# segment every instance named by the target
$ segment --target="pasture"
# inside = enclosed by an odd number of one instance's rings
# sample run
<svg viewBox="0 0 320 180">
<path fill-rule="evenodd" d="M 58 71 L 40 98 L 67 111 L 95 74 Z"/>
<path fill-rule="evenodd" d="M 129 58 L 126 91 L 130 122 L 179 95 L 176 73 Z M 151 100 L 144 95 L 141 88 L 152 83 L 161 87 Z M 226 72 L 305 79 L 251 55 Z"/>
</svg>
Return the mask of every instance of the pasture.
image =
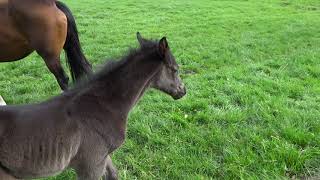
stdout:
<svg viewBox="0 0 320 180">
<path fill-rule="evenodd" d="M 156 91 L 149 91 L 129 116 L 126 142 L 115 152 L 112 157 L 122 179 L 282 179 L 314 177 L 320 175 L 320 0 L 241 0 L 223 1 L 201 0 L 161 0 L 157 1 L 109 0 L 64 0 L 76 18 L 84 53 L 96 69 L 108 58 L 117 58 L 125 54 L 129 47 L 138 47 L 135 34 L 138 30 L 147 38 L 160 38 L 165 35 L 174 54 L 181 67 L 180 72 L 187 89 L 187 96 L 176 102 L 168 96 Z M 33 103 L 42 101 L 60 93 L 60 88 L 40 57 L 34 54 L 23 61 L 0 64 L 0 93 L 9 104 Z M 60 175 L 46 180 L 70 180 L 76 178 L 71 170 Z"/>
</svg>

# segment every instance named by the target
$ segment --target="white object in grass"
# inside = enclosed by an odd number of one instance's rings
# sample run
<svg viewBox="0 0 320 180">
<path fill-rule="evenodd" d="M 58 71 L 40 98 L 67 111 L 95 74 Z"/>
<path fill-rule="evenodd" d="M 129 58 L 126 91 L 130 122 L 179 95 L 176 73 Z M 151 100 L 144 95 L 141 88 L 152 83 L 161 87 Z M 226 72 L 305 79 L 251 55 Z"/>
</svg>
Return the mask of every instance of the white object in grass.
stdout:
<svg viewBox="0 0 320 180">
<path fill-rule="evenodd" d="M 6 105 L 6 103 L 0 94 L 0 107 L 2 105 Z"/>
</svg>

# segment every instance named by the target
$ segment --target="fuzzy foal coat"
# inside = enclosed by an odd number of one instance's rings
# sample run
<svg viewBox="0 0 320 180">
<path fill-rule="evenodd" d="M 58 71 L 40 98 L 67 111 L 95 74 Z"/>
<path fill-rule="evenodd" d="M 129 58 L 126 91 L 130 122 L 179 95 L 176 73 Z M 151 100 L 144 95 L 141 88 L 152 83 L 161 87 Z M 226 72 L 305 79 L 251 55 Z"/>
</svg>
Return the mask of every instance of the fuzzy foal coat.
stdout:
<svg viewBox="0 0 320 180">
<path fill-rule="evenodd" d="M 108 155 L 121 145 L 125 138 L 127 116 L 129 112 L 149 86 L 151 80 L 163 65 L 163 62 L 159 60 L 158 54 L 154 49 L 154 45 L 131 52 L 130 55 L 119 62 L 109 64 L 99 73 L 86 82 L 79 85 L 73 89 L 57 97 L 45 102 L 33 105 L 0 107 L 0 179 L 9 176 L 12 178 L 33 178 L 44 177 L 54 175 L 69 167 L 71 167 L 75 169 L 80 180 L 95 180 L 101 177 L 105 171 L 112 168 L 111 158 Z"/>
</svg>

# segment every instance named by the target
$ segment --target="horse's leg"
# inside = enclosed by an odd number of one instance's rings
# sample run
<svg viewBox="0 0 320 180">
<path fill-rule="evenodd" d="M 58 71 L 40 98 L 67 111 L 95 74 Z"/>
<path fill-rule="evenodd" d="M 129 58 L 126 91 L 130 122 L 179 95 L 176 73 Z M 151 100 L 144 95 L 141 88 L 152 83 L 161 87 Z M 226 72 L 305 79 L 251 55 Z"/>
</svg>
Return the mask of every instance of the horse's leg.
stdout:
<svg viewBox="0 0 320 180">
<path fill-rule="evenodd" d="M 33 4 L 17 5 L 16 6 L 21 8 L 17 13 L 21 15 L 16 19 L 17 23 L 24 34 L 28 37 L 30 46 L 37 51 L 37 52 L 44 60 L 46 64 L 49 69 L 54 75 L 58 82 L 62 90 L 67 90 L 68 86 L 68 78 L 62 67 L 60 63 L 60 55 L 63 49 L 67 35 L 67 19 L 65 15 L 54 5 L 51 6 L 46 4 L 38 5 L 40 4 L 34 5 L 32 11 L 29 10 L 32 5 Z M 14 3 L 22 4 L 18 0 Z"/>
<path fill-rule="evenodd" d="M 112 162 L 112 160 L 109 154 L 107 157 L 106 164 L 107 162 L 106 166 L 106 170 L 103 180 L 117 180 L 118 178 L 118 174 L 117 170 L 114 166 Z"/>
<path fill-rule="evenodd" d="M 44 60 L 48 68 L 54 75 L 60 86 L 62 90 L 67 90 L 68 86 L 68 81 L 69 79 L 62 67 L 61 65 L 60 58 L 60 54 L 62 51 L 65 40 L 66 34 L 66 27 L 64 27 L 64 31 L 62 32 L 58 29 L 54 29 L 56 28 L 50 26 L 54 25 L 56 24 L 51 24 L 45 27 L 44 28 L 44 29 L 49 28 L 52 30 L 44 31 L 46 33 L 42 33 L 43 38 L 41 39 L 34 39 L 32 43 L 35 48 L 37 52 Z M 65 25 L 63 24 L 63 22 L 61 26 Z"/>
<path fill-rule="evenodd" d="M 18 180 L 12 176 L 8 174 L 0 168 L 0 180 Z"/>
<path fill-rule="evenodd" d="M 60 61 L 60 57 L 58 56 L 47 56 L 49 57 L 44 56 L 43 59 L 44 59 L 47 66 L 51 73 L 53 73 L 56 79 L 62 90 L 64 90 L 64 91 L 68 89 L 68 83 L 69 79 L 62 67 Z M 42 56 L 40 52 L 39 54 Z"/>
<path fill-rule="evenodd" d="M 33 32 L 29 35 L 35 37 L 31 43 L 35 48 L 37 52 L 44 60 L 48 68 L 54 75 L 60 86 L 62 90 L 68 90 L 68 81 L 69 79 L 62 67 L 60 61 L 60 55 L 63 49 L 67 34 L 67 21 L 66 17 L 63 13 L 58 10 L 54 8 L 49 8 L 47 13 L 43 12 L 40 12 L 39 16 L 45 16 L 44 18 L 38 21 L 35 20 L 35 23 L 38 24 L 38 28 L 42 32 L 34 32 L 37 30 L 33 30 Z M 39 34 L 43 34 L 40 36 L 43 37 L 39 39 Z"/>
</svg>

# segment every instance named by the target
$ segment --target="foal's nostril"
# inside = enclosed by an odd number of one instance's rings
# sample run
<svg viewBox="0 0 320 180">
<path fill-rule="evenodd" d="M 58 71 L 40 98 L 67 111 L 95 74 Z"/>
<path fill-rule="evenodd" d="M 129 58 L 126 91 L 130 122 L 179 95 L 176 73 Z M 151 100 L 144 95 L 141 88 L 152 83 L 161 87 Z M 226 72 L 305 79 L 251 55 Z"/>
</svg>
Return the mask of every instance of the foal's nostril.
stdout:
<svg viewBox="0 0 320 180">
<path fill-rule="evenodd" d="M 184 96 L 186 93 L 186 89 L 184 85 L 183 84 L 179 86 L 179 91 L 182 96 Z"/>
<path fill-rule="evenodd" d="M 184 85 L 180 85 L 177 89 L 172 97 L 176 100 L 177 100 L 185 96 L 186 94 L 186 89 Z"/>
</svg>

